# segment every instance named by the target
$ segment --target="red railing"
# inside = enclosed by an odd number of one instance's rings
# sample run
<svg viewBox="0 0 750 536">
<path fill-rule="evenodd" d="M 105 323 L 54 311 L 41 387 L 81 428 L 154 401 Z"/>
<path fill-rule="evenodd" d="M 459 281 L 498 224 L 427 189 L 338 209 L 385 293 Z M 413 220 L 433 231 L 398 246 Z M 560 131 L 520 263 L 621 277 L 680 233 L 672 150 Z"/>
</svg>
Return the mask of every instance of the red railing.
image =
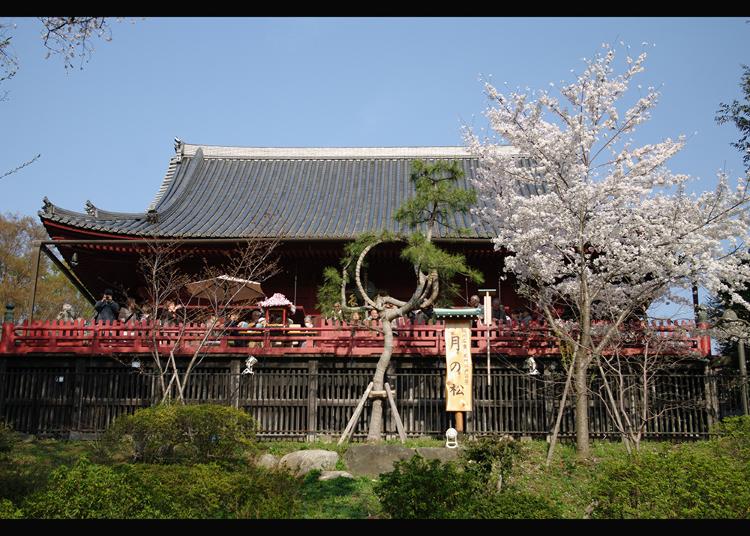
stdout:
<svg viewBox="0 0 750 536">
<path fill-rule="evenodd" d="M 176 355 L 191 355 L 197 350 L 207 354 L 302 355 L 377 356 L 383 349 L 383 334 L 379 326 L 353 325 L 325 320 L 314 327 L 218 328 L 209 331 L 205 325 L 195 324 L 165 326 L 151 322 L 94 322 L 36 321 L 32 325 L 3 323 L 0 343 L 0 355 L 63 354 L 102 356 L 117 354 L 148 354 L 155 348 L 167 353 L 177 344 Z M 491 353 L 522 357 L 560 355 L 559 341 L 544 323 L 521 323 L 509 321 L 492 324 L 488 327 L 481 324 L 472 329 L 472 353 L 485 354 L 489 343 Z M 415 324 L 401 321 L 394 329 L 394 355 L 445 356 L 444 327 L 442 322 L 431 324 Z M 671 354 L 705 356 L 710 355 L 710 338 L 696 329 L 693 323 L 684 321 L 654 323 L 649 327 L 665 342 L 658 351 Z M 623 332 L 634 336 L 620 345 L 620 352 L 635 355 L 643 353 L 643 344 L 638 326 L 631 326 Z"/>
</svg>

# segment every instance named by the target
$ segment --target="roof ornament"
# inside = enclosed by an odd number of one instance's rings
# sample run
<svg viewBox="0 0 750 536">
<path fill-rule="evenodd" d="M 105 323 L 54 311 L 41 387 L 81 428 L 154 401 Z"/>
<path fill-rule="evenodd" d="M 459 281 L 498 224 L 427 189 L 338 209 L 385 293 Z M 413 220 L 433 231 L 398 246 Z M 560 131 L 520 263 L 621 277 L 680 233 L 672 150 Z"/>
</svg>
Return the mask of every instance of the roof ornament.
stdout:
<svg viewBox="0 0 750 536">
<path fill-rule="evenodd" d="M 42 210 L 45 214 L 49 214 L 50 215 L 54 214 L 54 208 L 55 208 L 54 204 L 50 202 L 46 195 L 43 199 L 43 205 Z"/>
<path fill-rule="evenodd" d="M 159 215 L 157 210 L 155 209 L 149 209 L 146 214 L 146 219 L 148 223 L 154 224 L 158 223 L 159 219 Z"/>
<path fill-rule="evenodd" d="M 86 200 L 85 205 L 85 210 L 87 214 L 95 218 L 99 217 L 98 216 L 98 209 L 90 200 Z"/>
<path fill-rule="evenodd" d="M 174 147 L 175 153 L 176 153 L 180 154 L 182 150 L 184 143 L 180 138 L 176 137 L 174 139 Z"/>
</svg>

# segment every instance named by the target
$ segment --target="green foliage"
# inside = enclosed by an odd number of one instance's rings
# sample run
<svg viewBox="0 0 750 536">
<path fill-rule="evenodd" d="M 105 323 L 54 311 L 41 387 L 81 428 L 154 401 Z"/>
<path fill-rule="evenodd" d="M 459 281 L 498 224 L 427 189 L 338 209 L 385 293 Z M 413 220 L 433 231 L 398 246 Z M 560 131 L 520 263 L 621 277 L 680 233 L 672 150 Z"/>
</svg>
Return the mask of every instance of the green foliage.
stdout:
<svg viewBox="0 0 750 536">
<path fill-rule="evenodd" d="M 500 493 L 494 493 L 476 496 L 473 500 L 461 505 L 457 510 L 451 513 L 450 518 L 471 519 L 554 519 L 563 517 L 559 507 L 553 504 L 546 498 L 514 490 L 508 490 Z"/>
<path fill-rule="evenodd" d="M 203 463 L 211 461 L 231 461 L 239 458 L 244 451 L 253 448 L 257 424 L 252 417 L 243 411 L 226 406 L 205 404 L 199 405 L 168 405 L 164 404 L 140 410 L 130 416 L 121 417 L 104 435 L 101 441 L 101 450 L 113 457 L 120 455 L 124 450 L 130 453 L 134 461 L 150 463 Z"/>
<path fill-rule="evenodd" d="M 76 519 L 109 518 L 150 518 L 159 517 L 158 512 L 151 507 L 145 492 L 130 466 L 110 467 L 93 464 L 83 457 L 73 468 L 61 467 L 53 472 L 49 486 L 44 490 L 31 496 L 22 506 L 25 516 L 33 518 Z"/>
<path fill-rule="evenodd" d="M 747 485 L 750 474 L 750 464 L 747 459 L 738 460 L 731 456 L 722 455 L 709 445 L 680 445 L 671 449 L 664 448 L 656 452 L 643 452 L 631 459 L 623 457 L 605 462 L 599 468 L 599 478 L 594 487 L 593 493 L 596 505 L 592 517 L 608 518 L 750 518 L 750 490 Z"/>
<path fill-rule="evenodd" d="M 448 226 L 448 217 L 455 212 L 465 213 L 476 201 L 476 192 L 472 190 L 466 190 L 455 186 L 456 181 L 464 176 L 464 172 L 456 161 L 449 163 L 440 161 L 430 164 L 420 160 L 414 160 L 412 167 L 411 179 L 415 186 L 415 196 L 405 201 L 394 214 L 394 219 L 400 222 L 408 224 L 410 228 L 415 229 L 421 224 L 429 225 L 433 222 L 444 226 Z"/>
<path fill-rule="evenodd" d="M 750 171 L 750 67 L 746 65 L 742 65 L 743 71 L 740 85 L 744 98 L 744 102 L 737 101 L 736 99 L 729 104 L 723 103 L 721 104 L 716 116 L 716 121 L 720 124 L 729 122 L 734 124 L 740 132 L 740 137 L 738 141 L 731 144 L 743 154 L 743 159 L 747 171 Z"/>
<path fill-rule="evenodd" d="M 504 483 L 510 474 L 514 463 L 521 451 L 519 443 L 509 436 L 505 436 L 498 439 L 490 437 L 471 442 L 466 442 L 465 447 L 461 454 L 462 459 L 467 470 L 472 472 L 484 483 L 492 487 L 501 479 Z"/>
<path fill-rule="evenodd" d="M 392 518 L 413 519 L 447 519 L 461 504 L 471 502 L 474 497 L 482 494 L 478 481 L 470 473 L 461 471 L 452 463 L 443 464 L 438 460 L 427 460 L 417 455 L 408 460 L 397 462 L 392 472 L 381 475 L 374 489 L 381 502 L 383 510 Z"/>
<path fill-rule="evenodd" d="M 83 457 L 73 468 L 61 467 L 54 472 L 49 486 L 44 490 L 31 496 L 23 505 L 22 510 L 27 517 L 84 519 L 89 518 L 170 518 L 285 518 L 293 516 L 299 506 L 299 481 L 285 472 L 270 472 L 257 468 L 244 468 L 240 471 L 228 470 L 216 464 L 184 466 L 180 465 L 121 465 L 113 467 L 93 464 Z"/>
<path fill-rule="evenodd" d="M 0 421 L 0 455 L 5 454 L 11 452 L 14 447 L 18 441 L 17 435 L 16 435 L 11 426 L 4 422 Z"/>
<path fill-rule="evenodd" d="M 744 460 L 750 464 L 750 416 L 738 416 L 723 419 L 722 421 L 713 427 L 712 432 L 716 437 L 711 442 L 717 451 L 723 455 L 729 456 L 737 460 Z"/>
<path fill-rule="evenodd" d="M 22 519 L 23 515 L 22 511 L 15 506 L 10 500 L 4 499 L 0 499 L 0 519 Z"/>
<path fill-rule="evenodd" d="M 463 464 L 442 463 L 438 460 L 426 460 L 420 456 L 396 463 L 393 472 L 381 475 L 380 482 L 375 485 L 375 492 L 380 499 L 383 511 L 393 518 L 416 519 L 464 519 L 468 518 L 493 519 L 535 519 L 556 518 L 561 516 L 560 510 L 544 498 L 510 488 L 498 493 L 488 488 L 488 480 L 495 470 L 505 467 L 509 470 L 519 450 L 508 441 L 484 441 L 478 443 L 467 457 L 462 457 Z"/>
<path fill-rule="evenodd" d="M 424 234 L 415 233 L 408 239 L 408 245 L 401 251 L 401 257 L 405 260 L 420 268 L 424 272 L 435 270 L 440 274 L 442 280 L 448 281 L 458 274 L 466 275 L 479 284 L 483 281 L 483 275 L 467 266 L 464 256 L 460 254 L 451 254 L 441 249 L 428 240 Z"/>
<path fill-rule="evenodd" d="M 148 495 L 150 506 L 166 518 L 216 519 L 231 518 L 251 519 L 264 518 L 288 518 L 293 516 L 299 507 L 300 481 L 285 472 L 273 472 L 253 467 L 244 467 L 240 470 L 229 470 L 216 464 L 182 465 L 146 465 L 140 464 L 133 467 L 134 473 Z"/>
<path fill-rule="evenodd" d="M 341 286 L 342 280 L 340 271 L 334 267 L 325 267 L 323 273 L 323 284 L 318 288 L 317 295 L 317 301 L 316 308 L 325 316 L 331 316 L 333 313 L 333 304 L 337 302 L 341 303 Z"/>
</svg>

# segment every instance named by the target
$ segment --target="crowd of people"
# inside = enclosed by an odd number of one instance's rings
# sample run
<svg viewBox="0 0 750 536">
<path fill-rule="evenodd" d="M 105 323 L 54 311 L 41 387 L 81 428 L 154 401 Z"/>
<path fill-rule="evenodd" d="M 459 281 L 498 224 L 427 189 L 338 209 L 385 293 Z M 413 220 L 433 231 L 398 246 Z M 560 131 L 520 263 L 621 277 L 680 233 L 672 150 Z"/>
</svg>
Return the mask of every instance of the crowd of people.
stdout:
<svg viewBox="0 0 750 536">
<path fill-rule="evenodd" d="M 132 297 L 127 297 L 122 305 L 114 299 L 112 289 L 106 289 L 99 300 L 95 303 L 93 321 L 118 321 L 122 322 L 158 320 L 162 325 L 171 325 L 191 320 L 184 307 L 173 300 L 167 300 L 158 310 L 158 314 L 154 315 L 152 306 L 147 303 L 139 303 Z M 343 323 L 357 327 L 375 327 L 381 324 L 380 312 L 375 308 L 371 308 L 363 314 L 359 311 L 345 312 L 340 303 L 336 302 L 329 313 L 316 319 L 310 314 L 305 315 L 300 323 L 294 324 L 290 313 L 285 327 L 295 326 L 309 328 L 315 327 L 321 319 Z M 232 312 L 227 319 L 208 318 L 203 321 L 232 329 L 262 329 L 267 325 L 280 326 L 283 321 L 278 311 L 273 311 L 268 320 L 260 307 L 244 312 Z M 519 308 L 512 309 L 503 305 L 498 298 L 493 298 L 491 303 L 492 321 L 523 323 L 543 320 L 541 313 L 535 309 Z M 434 324 L 435 320 L 434 308 L 430 307 L 411 311 L 402 319 L 393 319 L 392 326 L 396 328 L 405 322 L 413 324 Z M 75 314 L 71 305 L 65 302 L 56 318 L 62 321 L 89 321 Z M 468 301 L 469 308 L 477 309 L 477 317 L 483 321 L 484 311 L 479 296 L 473 294 Z M 397 307 L 387 303 L 386 309 Z"/>
</svg>

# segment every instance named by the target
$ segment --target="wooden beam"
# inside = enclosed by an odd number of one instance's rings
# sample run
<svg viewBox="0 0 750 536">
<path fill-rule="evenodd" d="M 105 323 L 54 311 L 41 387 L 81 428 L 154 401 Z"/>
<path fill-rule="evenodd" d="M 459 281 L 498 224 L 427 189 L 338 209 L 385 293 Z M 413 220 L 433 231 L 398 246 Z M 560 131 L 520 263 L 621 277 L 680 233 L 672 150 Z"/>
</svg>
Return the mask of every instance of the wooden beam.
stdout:
<svg viewBox="0 0 750 536">
<path fill-rule="evenodd" d="M 395 398 L 392 392 L 388 383 L 385 383 L 385 389 L 387 393 L 387 397 L 391 408 L 392 414 L 394 418 L 401 442 L 404 443 L 406 442 L 406 436 L 402 421 L 401 419 L 395 403 Z"/>
<path fill-rule="evenodd" d="M 355 409 L 354 413 L 348 423 L 342 435 L 337 444 L 340 445 L 351 435 L 355 426 L 364 407 L 366 401 L 373 386 L 373 382 L 370 382 L 363 395 L 359 401 Z"/>
<path fill-rule="evenodd" d="M 42 250 L 51 261 L 57 266 L 80 293 L 93 305 L 97 302 L 94 297 L 83 285 L 68 267 L 57 258 L 48 248 L 48 244 L 43 244 Z"/>
<path fill-rule="evenodd" d="M 32 292 L 30 301 L 29 320 L 29 326 L 33 321 L 36 297 L 37 285 L 39 268 L 42 246 L 42 242 L 34 241 L 31 246 L 35 248 L 33 255 L 33 279 Z"/>
</svg>

